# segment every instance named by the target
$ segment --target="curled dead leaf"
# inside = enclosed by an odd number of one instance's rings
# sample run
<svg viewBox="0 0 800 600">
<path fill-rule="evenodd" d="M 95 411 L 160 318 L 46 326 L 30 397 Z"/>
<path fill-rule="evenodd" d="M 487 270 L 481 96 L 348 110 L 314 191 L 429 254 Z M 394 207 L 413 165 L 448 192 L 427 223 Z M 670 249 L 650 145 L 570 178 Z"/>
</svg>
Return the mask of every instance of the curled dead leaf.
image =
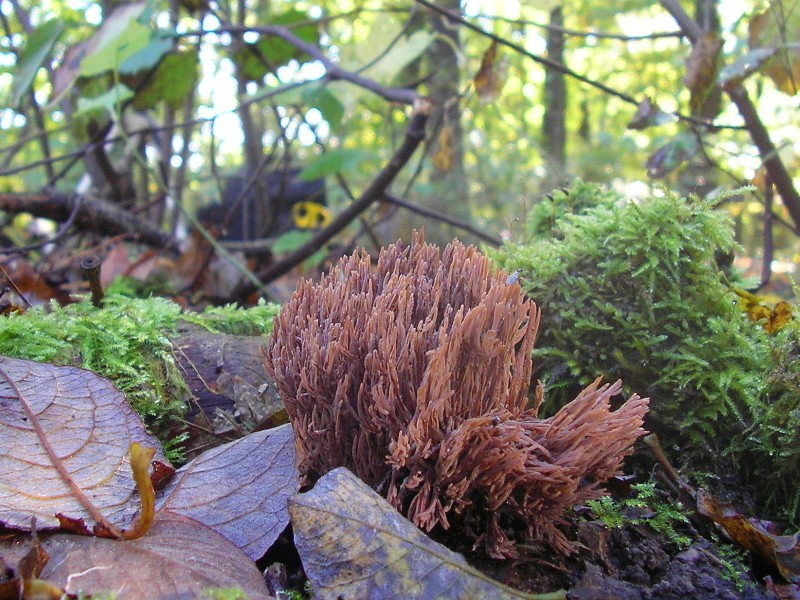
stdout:
<svg viewBox="0 0 800 600">
<path fill-rule="evenodd" d="M 147 433 L 142 422 L 121 393 L 108 381 L 84 369 L 63 367 L 4 357 L 0 357 L 0 430 L 4 443 L 0 450 L 0 524 L 13 529 L 30 530 L 31 517 L 35 516 L 41 529 L 55 528 L 66 524 L 75 531 L 90 533 L 83 520 L 90 519 L 106 534 L 121 536 L 121 530 L 131 523 L 140 506 L 129 464 L 129 448 L 132 442 L 159 449 L 159 442 Z M 174 471 L 161 452 L 157 449 L 151 478 L 154 487 L 164 477 Z"/>
<path fill-rule="evenodd" d="M 699 490 L 697 496 L 697 509 L 700 514 L 711 519 L 723 527 L 731 538 L 746 549 L 775 567 L 786 580 L 790 581 L 800 576 L 800 532 L 793 535 L 773 535 L 763 530 L 729 505 L 723 504 L 718 501 L 710 494 L 704 490 Z"/>
</svg>

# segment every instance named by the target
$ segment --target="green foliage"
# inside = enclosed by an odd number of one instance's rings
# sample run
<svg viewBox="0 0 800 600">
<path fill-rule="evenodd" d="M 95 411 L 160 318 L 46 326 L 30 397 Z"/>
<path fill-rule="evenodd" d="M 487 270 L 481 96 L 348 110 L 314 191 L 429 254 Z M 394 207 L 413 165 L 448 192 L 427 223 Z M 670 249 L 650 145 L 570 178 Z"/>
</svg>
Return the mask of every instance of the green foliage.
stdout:
<svg viewBox="0 0 800 600">
<path fill-rule="evenodd" d="M 685 524 L 689 522 L 681 504 L 672 505 L 657 498 L 654 483 L 634 484 L 632 490 L 634 495 L 619 502 L 614 501 L 610 496 L 604 496 L 596 500 L 586 502 L 597 518 L 601 520 L 607 528 L 622 528 L 624 524 L 640 525 L 645 524 L 660 534 L 666 539 L 680 548 L 688 547 L 691 541 L 689 537 L 682 535 L 675 529 L 676 525 Z"/>
<path fill-rule="evenodd" d="M 206 590 L 204 592 L 203 597 L 209 600 L 247 600 L 247 594 L 240 588 L 234 587 L 232 588 L 221 588 Z"/>
<path fill-rule="evenodd" d="M 658 196 L 636 203 L 581 183 L 570 192 L 555 195 L 546 210 L 539 206 L 530 214 L 528 243 L 508 244 L 492 256 L 507 270 L 521 269 L 520 282 L 543 311 L 537 355 L 540 372 L 558 406 L 573 398 L 578 386 L 584 386 L 600 375 L 609 380 L 622 378 L 628 389 L 652 398 L 650 414 L 670 429 L 689 431 L 702 437 L 719 430 L 715 421 L 724 416 L 737 432 L 744 428 L 750 400 L 759 396 L 766 356 L 764 345 L 753 342 L 759 335 L 731 301 L 730 293 L 720 280 L 714 253 L 733 250 L 732 228 L 727 217 L 702 200 Z M 544 239 L 552 231 L 557 239 Z"/>
<path fill-rule="evenodd" d="M 721 280 L 716 257 L 735 250 L 730 219 L 711 204 L 694 198 L 681 199 L 670 195 L 655 196 L 636 203 L 592 186 L 580 183 L 567 193 L 557 193 L 531 210 L 526 239 L 491 253 L 499 265 L 508 271 L 520 270 L 519 282 L 542 309 L 542 320 L 535 358 L 536 374 L 546 384 L 545 409 L 551 411 L 573 398 L 579 389 L 600 375 L 609 380 L 622 379 L 627 390 L 651 397 L 651 410 L 646 425 L 681 452 L 672 458 L 685 464 L 702 460 L 707 469 L 726 457 L 745 485 L 751 486 L 762 507 L 796 523 L 800 515 L 800 494 L 794 484 L 800 461 L 800 338 L 795 324 L 769 337 L 736 306 L 732 292 Z"/>
<path fill-rule="evenodd" d="M 211 331 L 248 335 L 267 334 L 271 332 L 272 318 L 279 310 L 275 305 L 261 303 L 248 311 L 231 307 L 209 309 L 202 315 L 184 313 L 177 304 L 162 298 L 134 299 L 118 295 L 108 295 L 99 310 L 86 301 L 62 307 L 54 304 L 49 309 L 34 308 L 23 314 L 12 314 L 4 318 L 0 330 L 0 354 L 61 365 L 79 365 L 113 381 L 165 446 L 165 452 L 176 449 L 181 440 L 168 439 L 167 432 L 184 410 L 190 393 L 176 365 L 171 338 L 180 319 L 203 325 Z"/>
</svg>

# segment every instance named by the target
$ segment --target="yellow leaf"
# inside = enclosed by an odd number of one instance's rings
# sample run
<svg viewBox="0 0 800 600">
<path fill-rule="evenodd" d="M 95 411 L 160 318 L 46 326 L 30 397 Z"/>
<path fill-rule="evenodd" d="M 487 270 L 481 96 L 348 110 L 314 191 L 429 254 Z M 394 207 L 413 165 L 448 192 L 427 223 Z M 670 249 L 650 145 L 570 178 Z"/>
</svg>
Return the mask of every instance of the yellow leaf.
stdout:
<svg viewBox="0 0 800 600">
<path fill-rule="evenodd" d="M 444 125 L 440 131 L 438 139 L 438 147 L 436 152 L 431 159 L 434 167 L 440 171 L 448 171 L 452 168 L 455 158 L 454 135 L 453 128 L 449 125 Z"/>
<path fill-rule="evenodd" d="M 785 326 L 792 319 L 792 308 L 790 304 L 784 301 L 782 301 L 777 303 L 772 310 L 767 322 L 763 324 L 764 330 L 769 334 L 774 334 Z"/>
<path fill-rule="evenodd" d="M 133 441 L 130 446 L 130 459 L 131 469 L 139 492 L 142 505 L 139 516 L 131 528 L 123 532 L 124 539 L 128 540 L 137 539 L 147 533 L 153 522 L 155 515 L 155 494 L 152 482 L 149 475 L 150 464 L 155 454 L 155 448 L 146 448 Z"/>
</svg>

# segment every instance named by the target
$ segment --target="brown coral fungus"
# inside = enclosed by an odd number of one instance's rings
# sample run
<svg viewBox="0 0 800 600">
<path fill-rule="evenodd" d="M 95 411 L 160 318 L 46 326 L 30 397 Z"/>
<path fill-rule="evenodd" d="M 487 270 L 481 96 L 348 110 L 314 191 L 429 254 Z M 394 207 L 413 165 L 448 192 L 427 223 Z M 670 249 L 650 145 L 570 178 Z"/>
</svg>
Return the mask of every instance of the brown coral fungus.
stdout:
<svg viewBox="0 0 800 600">
<path fill-rule="evenodd" d="M 307 483 L 336 467 L 345 466 L 384 495 L 415 524 L 428 531 L 439 525 L 446 529 L 456 514 L 470 530 L 482 529 L 478 538 L 492 557 L 510 557 L 521 534 L 567 553 L 572 549 L 558 528 L 568 507 L 602 494 L 600 484 L 618 472 L 623 460 L 640 434 L 648 400 L 634 396 L 613 412 L 609 400 L 620 392 L 620 384 L 600 385 L 598 380 L 549 420 L 535 417 L 543 395 L 539 386 L 529 408 L 528 391 L 532 367 L 531 355 L 539 321 L 538 309 L 504 273 L 492 274 L 488 260 L 473 247 L 454 241 L 443 251 L 424 243 L 422 234 L 416 234 L 410 246 L 395 244 L 382 251 L 374 268 L 364 251 L 343 259 L 316 285 L 303 280 L 276 320 L 265 363 L 279 388 L 295 429 L 299 472 Z"/>
</svg>

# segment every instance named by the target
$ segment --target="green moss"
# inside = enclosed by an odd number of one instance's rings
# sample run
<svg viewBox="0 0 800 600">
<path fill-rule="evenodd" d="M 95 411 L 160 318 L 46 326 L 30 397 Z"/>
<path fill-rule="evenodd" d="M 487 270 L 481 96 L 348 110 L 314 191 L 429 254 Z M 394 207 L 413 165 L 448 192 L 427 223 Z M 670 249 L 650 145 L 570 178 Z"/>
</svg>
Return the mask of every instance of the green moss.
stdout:
<svg viewBox="0 0 800 600">
<path fill-rule="evenodd" d="M 81 366 L 113 381 L 168 449 L 176 443 L 167 437 L 167 432 L 184 411 L 190 394 L 175 362 L 172 342 L 179 319 L 202 325 L 214 332 L 229 332 L 247 334 L 267 334 L 271 332 L 271 317 L 279 309 L 274 305 L 262 304 L 252 309 L 211 309 L 202 314 L 186 313 L 175 303 L 161 298 L 135 299 L 113 294 L 105 298 L 102 308 L 98 309 L 86 301 L 62 307 L 54 304 L 47 309 L 35 307 L 23 314 L 12 314 L 0 321 L 0 354 L 59 365 L 74 365 Z"/>
<path fill-rule="evenodd" d="M 663 536 L 667 540 L 682 549 L 688 547 L 691 541 L 689 537 L 681 534 L 676 530 L 677 526 L 688 524 L 689 520 L 681 504 L 675 505 L 662 501 L 657 497 L 654 484 L 650 483 L 632 485 L 632 496 L 619 502 L 614 501 L 610 496 L 605 496 L 595 500 L 588 501 L 587 504 L 597 518 L 601 520 L 607 528 L 621 528 L 625 524 L 639 525 L 643 524 L 648 526 Z"/>
<path fill-rule="evenodd" d="M 573 398 L 580 389 L 600 375 L 607 380 L 622 379 L 628 391 L 651 397 L 651 411 L 645 426 L 660 433 L 678 464 L 700 458 L 708 468 L 723 456 L 737 469 L 742 482 L 752 485 L 759 500 L 785 517 L 800 518 L 796 487 L 792 484 L 800 462 L 800 376 L 799 345 L 792 327 L 770 338 L 735 305 L 734 296 L 721 279 L 715 256 L 736 250 L 729 216 L 703 200 L 659 195 L 636 203 L 584 183 L 545 200 L 532 211 L 525 240 L 489 253 L 507 271 L 520 270 L 519 282 L 543 311 L 535 359 L 536 374 L 545 384 L 545 411 L 551 412 Z"/>
</svg>

